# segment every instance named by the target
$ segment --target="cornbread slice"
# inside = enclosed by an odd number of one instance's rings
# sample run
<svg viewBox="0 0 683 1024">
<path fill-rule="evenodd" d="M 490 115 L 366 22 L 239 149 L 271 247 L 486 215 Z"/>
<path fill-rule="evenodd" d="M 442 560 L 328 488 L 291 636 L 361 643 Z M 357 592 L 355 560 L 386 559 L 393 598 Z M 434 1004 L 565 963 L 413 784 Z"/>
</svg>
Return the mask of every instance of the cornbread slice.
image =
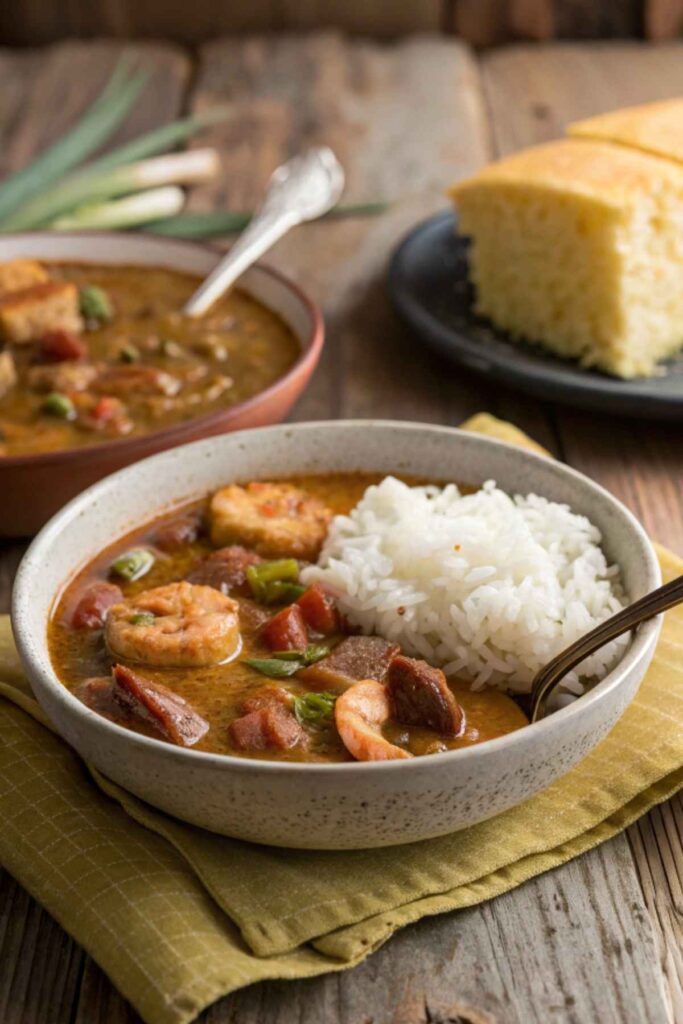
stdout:
<svg viewBox="0 0 683 1024">
<path fill-rule="evenodd" d="M 604 140 L 628 146 L 683 163 L 683 97 L 617 110 L 571 124 L 567 129 L 569 136 Z"/>
<path fill-rule="evenodd" d="M 477 311 L 516 337 L 535 341 L 560 356 L 573 357 L 623 378 L 654 375 L 657 361 L 675 352 L 683 343 L 683 166 L 627 148 L 590 140 L 570 139 L 532 148 L 483 169 L 479 174 L 450 190 L 460 217 L 460 231 L 471 237 L 470 272 L 477 294 Z"/>
<path fill-rule="evenodd" d="M 49 281 L 34 286 L 11 292 L 0 298 L 0 340 L 16 344 L 28 343 L 41 337 L 48 331 L 61 329 L 80 333 L 84 326 L 79 311 L 78 289 L 72 282 L 60 281 Z"/>
<path fill-rule="evenodd" d="M 45 282 L 49 279 L 48 274 L 44 267 L 36 261 L 25 259 L 17 259 L 0 264 L 0 297 L 7 293 Z"/>
</svg>

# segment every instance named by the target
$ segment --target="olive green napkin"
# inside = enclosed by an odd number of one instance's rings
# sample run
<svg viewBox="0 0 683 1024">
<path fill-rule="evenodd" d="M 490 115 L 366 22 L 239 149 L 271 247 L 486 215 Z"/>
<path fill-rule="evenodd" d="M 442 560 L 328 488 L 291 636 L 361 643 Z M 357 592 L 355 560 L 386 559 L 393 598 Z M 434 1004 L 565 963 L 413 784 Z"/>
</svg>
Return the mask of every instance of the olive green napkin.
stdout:
<svg viewBox="0 0 683 1024">
<path fill-rule="evenodd" d="M 395 930 L 424 916 L 468 906 L 500 894 L 610 838 L 656 804 L 673 795 L 683 784 L 683 609 L 668 612 L 656 655 L 636 698 L 612 732 L 582 763 L 544 792 L 496 818 L 450 836 L 393 849 L 336 853 L 272 849 L 223 838 L 184 824 L 152 809 L 87 767 L 54 732 L 32 696 L 13 647 L 8 619 L 0 619 L 0 772 L 0 861 L 93 956 L 149 1024 L 184 1024 L 221 995 L 258 980 L 300 978 L 353 966 L 384 942 Z M 516 429 L 482 414 L 465 426 L 516 443 L 530 443 Z M 683 572 L 683 561 L 660 547 L 658 552 L 665 580 Z"/>
</svg>

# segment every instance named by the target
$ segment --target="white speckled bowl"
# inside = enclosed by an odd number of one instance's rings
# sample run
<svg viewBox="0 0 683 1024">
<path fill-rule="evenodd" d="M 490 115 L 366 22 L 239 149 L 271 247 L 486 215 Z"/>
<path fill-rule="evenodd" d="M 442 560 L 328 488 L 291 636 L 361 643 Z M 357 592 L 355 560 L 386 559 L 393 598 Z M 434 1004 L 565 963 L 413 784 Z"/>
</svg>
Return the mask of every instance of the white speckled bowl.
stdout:
<svg viewBox="0 0 683 1024">
<path fill-rule="evenodd" d="M 620 564 L 628 593 L 633 600 L 661 583 L 658 562 L 648 538 L 634 517 L 606 491 L 563 465 L 493 440 L 456 430 L 416 424 L 360 421 L 281 426 L 220 436 L 164 452 L 107 477 L 73 500 L 42 529 L 21 563 L 13 595 L 13 623 L 20 654 L 37 698 L 61 734 L 82 756 L 115 781 L 162 810 L 213 831 L 261 843 L 293 847 L 334 849 L 374 847 L 424 839 L 462 828 L 522 802 L 568 770 L 606 735 L 633 697 L 654 652 L 661 621 L 644 623 L 616 668 L 591 693 L 539 723 L 475 747 L 408 761 L 315 765 L 268 762 L 184 750 L 128 731 L 93 713 L 66 690 L 54 675 L 47 652 L 46 628 L 54 598 L 75 571 L 117 537 L 172 506 L 234 480 L 337 470 L 392 471 L 477 484 L 492 478 L 508 491 L 540 493 L 589 516 L 601 528 L 608 557 Z"/>
</svg>

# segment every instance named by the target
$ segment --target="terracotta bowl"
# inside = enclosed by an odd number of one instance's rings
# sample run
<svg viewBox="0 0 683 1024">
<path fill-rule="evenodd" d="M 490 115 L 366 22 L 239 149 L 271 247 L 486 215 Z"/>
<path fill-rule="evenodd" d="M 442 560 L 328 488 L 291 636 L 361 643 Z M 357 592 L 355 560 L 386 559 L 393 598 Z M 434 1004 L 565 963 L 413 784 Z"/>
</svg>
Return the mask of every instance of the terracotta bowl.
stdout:
<svg viewBox="0 0 683 1024">
<path fill-rule="evenodd" d="M 447 833 L 485 819 L 525 800 L 566 772 L 604 737 L 634 696 L 654 652 L 660 621 L 645 622 L 614 669 L 586 695 L 540 722 L 472 747 L 408 760 L 368 763 L 312 764 L 270 762 L 183 749 L 131 732 L 101 717 L 81 703 L 56 679 L 47 650 L 46 627 L 55 597 L 77 570 L 114 539 L 169 508 L 232 481 L 301 473 L 359 470 L 412 474 L 479 485 L 492 478 L 510 492 L 533 492 L 570 505 L 600 527 L 607 557 L 620 565 L 626 590 L 633 600 L 660 584 L 659 564 L 646 534 L 629 511 L 603 489 L 564 465 L 497 441 L 452 429 L 407 423 L 341 422 L 280 426 L 232 434 L 167 451 L 103 480 L 60 511 L 36 538 L 20 567 L 13 597 L 13 625 L 22 660 L 37 698 L 61 734 L 83 757 L 116 782 L 163 811 L 213 831 L 261 843 L 304 848 L 338 849 L 392 845 Z"/>
<path fill-rule="evenodd" d="M 229 431 L 281 422 L 306 386 L 318 361 L 324 340 L 324 326 L 320 309 L 291 281 L 270 268 L 257 264 L 243 275 L 238 286 L 278 315 L 288 324 L 300 343 L 300 355 L 289 371 L 272 385 L 251 398 L 230 407 L 141 436 L 63 451 L 23 456 L 0 457 L 0 536 L 27 536 L 36 532 L 65 502 L 91 484 L 118 469 L 158 451 L 187 442 Z M 0 262 L 20 257 L 49 260 L 145 266 L 162 266 L 203 276 L 213 269 L 219 254 L 211 245 L 131 233 L 73 233 L 33 232 L 0 236 Z"/>
</svg>

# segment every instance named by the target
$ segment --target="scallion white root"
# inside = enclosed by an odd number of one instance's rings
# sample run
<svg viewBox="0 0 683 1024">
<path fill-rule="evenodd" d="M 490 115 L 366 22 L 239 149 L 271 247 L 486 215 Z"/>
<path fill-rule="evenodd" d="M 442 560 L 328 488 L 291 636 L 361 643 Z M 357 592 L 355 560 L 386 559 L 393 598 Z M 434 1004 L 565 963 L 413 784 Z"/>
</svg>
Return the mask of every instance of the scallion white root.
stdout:
<svg viewBox="0 0 683 1024">
<path fill-rule="evenodd" d="M 51 222 L 49 226 L 53 230 L 116 229 L 133 227 L 160 218 L 176 216 L 184 205 L 185 197 L 183 190 L 177 186 L 166 186 L 136 193 L 120 199 L 97 203 L 85 204 Z"/>
</svg>

